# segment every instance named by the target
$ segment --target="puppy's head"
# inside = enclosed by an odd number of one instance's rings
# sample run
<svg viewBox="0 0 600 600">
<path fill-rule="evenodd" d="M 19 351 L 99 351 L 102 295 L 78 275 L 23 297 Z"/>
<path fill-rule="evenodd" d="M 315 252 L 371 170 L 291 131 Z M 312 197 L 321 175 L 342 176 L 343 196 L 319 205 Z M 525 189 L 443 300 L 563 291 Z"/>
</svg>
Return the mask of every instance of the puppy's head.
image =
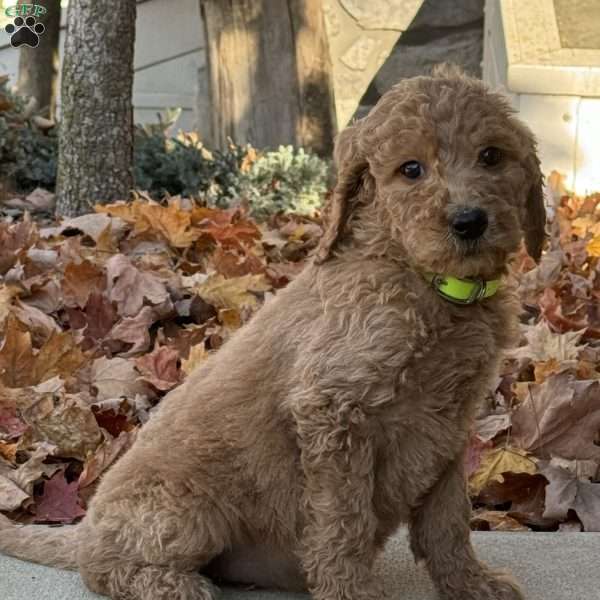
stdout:
<svg viewBox="0 0 600 600">
<path fill-rule="evenodd" d="M 483 83 L 447 67 L 434 72 L 433 77 L 421 77 L 405 80 L 385 94 L 368 116 L 344 130 L 337 139 L 335 154 L 339 178 L 328 212 L 327 226 L 315 259 L 321 263 L 343 246 L 345 239 L 352 239 L 375 252 L 409 260 L 416 268 L 461 277 L 493 277 L 504 270 L 508 256 L 517 250 L 523 237 L 532 258 L 539 259 L 544 238 L 545 215 L 542 194 L 542 178 L 532 133 L 514 116 L 506 98 L 487 90 Z"/>
</svg>

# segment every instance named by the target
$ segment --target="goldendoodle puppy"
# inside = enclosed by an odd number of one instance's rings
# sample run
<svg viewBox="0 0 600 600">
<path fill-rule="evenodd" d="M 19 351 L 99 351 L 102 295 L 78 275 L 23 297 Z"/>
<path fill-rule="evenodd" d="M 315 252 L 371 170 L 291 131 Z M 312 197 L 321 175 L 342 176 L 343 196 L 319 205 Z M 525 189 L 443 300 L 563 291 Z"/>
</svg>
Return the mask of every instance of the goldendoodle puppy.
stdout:
<svg viewBox="0 0 600 600">
<path fill-rule="evenodd" d="M 495 378 L 501 350 L 514 343 L 518 307 L 513 288 L 506 280 L 508 262 L 524 238 L 529 254 L 539 259 L 544 235 L 542 180 L 532 134 L 514 116 L 506 100 L 477 81 L 446 67 L 429 76 L 405 80 L 384 95 L 369 115 L 340 133 L 335 154 L 339 177 L 327 215 L 328 225 L 313 262 L 179 388 L 167 396 L 130 451 L 105 475 L 82 523 L 72 528 L 17 527 L 2 519 L 0 548 L 16 556 L 52 565 L 77 568 L 90 589 L 118 600 L 206 600 L 216 597 L 212 579 L 309 590 L 316 600 L 378 600 L 386 596 L 371 570 L 376 554 L 401 523 L 408 523 L 414 557 L 424 562 L 443 600 L 517 600 L 523 597 L 509 577 L 493 573 L 476 559 L 469 538 L 470 504 L 466 494 L 463 457 L 474 408 Z"/>
</svg>

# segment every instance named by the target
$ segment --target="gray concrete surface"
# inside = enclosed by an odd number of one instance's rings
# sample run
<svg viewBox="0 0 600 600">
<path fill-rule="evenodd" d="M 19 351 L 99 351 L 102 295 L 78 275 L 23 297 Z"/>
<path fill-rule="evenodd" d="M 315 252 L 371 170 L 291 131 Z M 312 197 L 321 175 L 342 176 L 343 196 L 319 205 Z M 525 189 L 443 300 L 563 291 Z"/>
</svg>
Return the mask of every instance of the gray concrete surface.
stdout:
<svg viewBox="0 0 600 600">
<path fill-rule="evenodd" d="M 600 600 L 600 534 L 566 533 L 475 533 L 473 539 L 479 555 L 493 567 L 510 569 L 523 585 L 527 600 Z M 92 600 L 100 597 L 85 590 L 77 574 L 38 566 L 0 556 L 0 600 Z M 435 600 L 435 595 L 425 572 L 414 564 L 409 552 L 405 534 L 401 533 L 391 541 L 377 567 L 381 577 L 385 579 L 392 600 Z M 307 596 L 254 590 L 225 589 L 222 600 L 307 600 Z"/>
</svg>

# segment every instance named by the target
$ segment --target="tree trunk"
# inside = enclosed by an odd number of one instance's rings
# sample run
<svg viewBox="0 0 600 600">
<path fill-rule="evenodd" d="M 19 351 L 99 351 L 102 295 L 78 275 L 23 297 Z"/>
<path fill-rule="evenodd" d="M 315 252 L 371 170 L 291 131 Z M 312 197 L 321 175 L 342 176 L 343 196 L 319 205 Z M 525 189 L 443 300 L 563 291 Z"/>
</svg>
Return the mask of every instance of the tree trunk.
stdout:
<svg viewBox="0 0 600 600">
<path fill-rule="evenodd" d="M 229 138 L 238 143 L 251 143 L 259 148 L 290 144 L 303 146 L 325 156 L 331 152 L 335 123 L 330 59 L 322 9 L 320 0 L 200 0 L 206 36 L 209 101 L 205 115 L 203 131 L 207 144 L 222 148 L 226 146 Z"/>
<path fill-rule="evenodd" d="M 90 211 L 96 203 L 104 203 L 118 199 L 126 199 L 133 185 L 133 119 L 132 96 L 136 6 L 135 0 L 71 0 L 68 9 L 68 20 L 62 72 L 61 99 L 61 115 L 57 185 L 57 215 L 77 215 Z"/>
<path fill-rule="evenodd" d="M 17 89 L 21 95 L 35 98 L 38 111 L 45 117 L 53 118 L 56 105 L 57 79 L 59 64 L 58 46 L 59 42 L 61 11 L 61 0 L 36 0 L 36 4 L 47 8 L 46 14 L 39 18 L 45 29 L 39 40 L 39 44 L 35 49 L 23 44 L 20 50 Z M 19 0 L 19 4 L 27 3 L 23 0 Z"/>
</svg>

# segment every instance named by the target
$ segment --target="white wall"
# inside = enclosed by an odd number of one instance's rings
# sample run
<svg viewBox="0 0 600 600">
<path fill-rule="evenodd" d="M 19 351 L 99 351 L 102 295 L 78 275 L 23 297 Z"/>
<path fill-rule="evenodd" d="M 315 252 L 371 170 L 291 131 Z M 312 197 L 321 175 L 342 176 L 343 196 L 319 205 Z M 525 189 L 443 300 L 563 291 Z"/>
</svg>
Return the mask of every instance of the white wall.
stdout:
<svg viewBox="0 0 600 600">
<path fill-rule="evenodd" d="M 537 138 L 542 168 L 547 176 L 555 170 L 564 176 L 566 187 L 582 195 L 600 190 L 600 90 L 586 85 L 585 77 L 595 78 L 600 69 L 600 56 L 594 66 L 578 67 L 578 49 L 561 49 L 574 66 L 545 64 L 541 61 L 562 58 L 557 51 L 546 56 L 523 59 L 518 42 L 544 49 L 541 37 L 534 32 L 527 36 L 527 21 L 519 3 L 511 0 L 486 0 L 484 46 L 483 77 L 491 86 L 500 88 L 508 92 L 521 117 L 530 127 Z M 527 67 L 531 73 L 529 79 L 521 80 L 519 85 L 510 83 L 509 72 L 516 67 Z M 545 16 L 546 22 L 551 23 L 555 22 L 552 3 L 535 0 L 539 10 L 546 9 L 550 14 Z M 515 40 L 514 34 L 503 29 L 505 21 L 510 25 L 518 24 L 524 31 L 523 40 Z M 577 82 L 565 85 L 565 75 L 572 71 L 578 76 Z M 586 51 L 584 56 L 591 57 L 593 51 Z M 523 61 L 523 65 L 515 61 L 514 56 Z M 586 94 L 578 90 L 585 90 L 591 92 Z"/>
<path fill-rule="evenodd" d="M 134 91 L 133 98 L 136 123 L 157 122 L 157 113 L 171 107 L 184 109 L 174 128 L 189 129 L 193 128 L 195 99 L 198 77 L 198 70 L 204 66 L 204 39 L 198 0 L 138 0 L 138 11 L 136 31 Z M 0 28 L 0 74 L 9 73 L 12 83 L 16 82 L 18 69 L 19 51 L 11 46 L 8 35 Z M 66 20 L 66 9 L 63 9 L 60 44 L 61 60 Z"/>
</svg>

